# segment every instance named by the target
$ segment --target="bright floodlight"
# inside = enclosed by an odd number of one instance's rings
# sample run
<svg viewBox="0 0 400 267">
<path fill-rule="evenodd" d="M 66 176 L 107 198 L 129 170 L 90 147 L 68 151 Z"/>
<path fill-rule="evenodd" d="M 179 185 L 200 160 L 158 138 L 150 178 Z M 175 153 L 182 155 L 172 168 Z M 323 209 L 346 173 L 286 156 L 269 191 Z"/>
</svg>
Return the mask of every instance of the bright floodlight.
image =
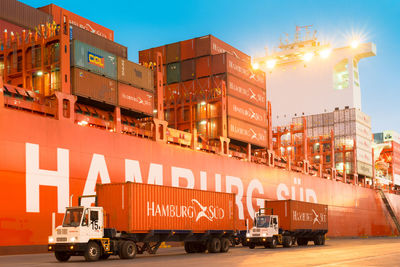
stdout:
<svg viewBox="0 0 400 267">
<path fill-rule="evenodd" d="M 36 76 L 42 76 L 43 74 L 43 72 L 42 71 L 38 71 L 36 74 L 38 75 Z"/>
<path fill-rule="evenodd" d="M 259 64 L 257 63 L 253 63 L 252 66 L 252 68 L 256 70 L 259 69 Z"/>
<path fill-rule="evenodd" d="M 309 61 L 313 58 L 313 53 L 309 52 L 303 55 L 303 60 L 308 62 Z"/>
<path fill-rule="evenodd" d="M 331 49 L 325 49 L 321 51 L 319 52 L 321 53 L 319 53 L 322 59 L 323 58 L 328 58 L 331 52 Z"/>
<path fill-rule="evenodd" d="M 351 43 L 351 47 L 353 48 L 357 48 L 359 46 L 360 42 L 360 41 L 355 39 L 355 41 L 354 39 Z"/>
<path fill-rule="evenodd" d="M 268 69 L 272 69 L 274 68 L 276 64 L 276 60 L 272 59 L 270 61 L 269 59 L 266 63 L 266 65 Z"/>
</svg>

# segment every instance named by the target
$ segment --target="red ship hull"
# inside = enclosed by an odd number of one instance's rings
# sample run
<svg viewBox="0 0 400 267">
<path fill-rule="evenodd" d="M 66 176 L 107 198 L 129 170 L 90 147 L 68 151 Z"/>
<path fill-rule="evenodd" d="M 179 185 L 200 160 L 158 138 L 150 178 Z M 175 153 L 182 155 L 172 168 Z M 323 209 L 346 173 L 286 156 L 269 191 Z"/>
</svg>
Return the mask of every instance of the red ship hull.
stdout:
<svg viewBox="0 0 400 267">
<path fill-rule="evenodd" d="M 0 107 L 0 202 L 0 254 L 10 251 L 10 247 L 24 249 L 38 245 L 45 245 L 51 232 L 51 214 L 58 211 L 55 223 L 60 224 L 64 207 L 68 205 L 71 195 L 75 206 L 79 195 L 93 193 L 96 183 L 118 182 L 131 181 L 193 188 L 206 190 L 238 193 L 236 199 L 240 219 L 250 218 L 263 202 L 262 200 L 293 199 L 320 203 L 329 205 L 329 229 L 328 236 L 334 237 L 345 236 L 382 236 L 399 234 L 379 195 L 375 190 L 270 167 L 260 164 L 247 162 L 136 137 L 78 125 L 68 121 L 45 117 L 21 111 Z M 400 195 L 386 194 L 396 214 L 400 216 Z"/>
</svg>

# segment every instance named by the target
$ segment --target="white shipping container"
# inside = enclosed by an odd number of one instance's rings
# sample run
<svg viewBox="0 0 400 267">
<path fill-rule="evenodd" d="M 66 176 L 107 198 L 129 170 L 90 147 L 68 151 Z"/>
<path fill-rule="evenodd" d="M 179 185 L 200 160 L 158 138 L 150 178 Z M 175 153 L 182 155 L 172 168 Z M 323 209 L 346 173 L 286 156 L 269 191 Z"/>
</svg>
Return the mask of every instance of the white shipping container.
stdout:
<svg viewBox="0 0 400 267">
<path fill-rule="evenodd" d="M 371 164 L 367 164 L 363 162 L 357 161 L 357 173 L 360 175 L 369 176 L 367 177 L 372 177 L 373 169 L 372 170 L 373 166 Z"/>
<path fill-rule="evenodd" d="M 372 139 L 372 133 L 371 128 L 360 123 L 356 123 L 356 135 L 357 135 L 361 136 L 367 139 Z"/>
<path fill-rule="evenodd" d="M 358 161 L 373 165 L 372 164 L 372 148 L 371 151 L 366 151 L 361 149 L 357 149 L 357 161 Z"/>
<path fill-rule="evenodd" d="M 356 121 L 370 128 L 371 128 L 371 117 L 367 115 L 361 111 L 356 109 L 354 109 L 351 111 L 355 114 L 354 116 Z"/>
<path fill-rule="evenodd" d="M 339 123 L 339 110 L 335 110 L 333 113 L 333 123 L 335 124 Z"/>
<path fill-rule="evenodd" d="M 350 121 L 350 110 L 348 109 L 344 109 L 344 121 L 346 122 Z"/>
<path fill-rule="evenodd" d="M 368 139 L 358 135 L 356 135 L 356 147 L 363 150 L 367 151 L 371 151 L 372 147 L 372 140 L 368 140 Z"/>
<path fill-rule="evenodd" d="M 314 129 L 310 128 L 308 129 L 307 130 L 307 136 L 309 137 L 313 137 L 313 130 Z"/>
</svg>

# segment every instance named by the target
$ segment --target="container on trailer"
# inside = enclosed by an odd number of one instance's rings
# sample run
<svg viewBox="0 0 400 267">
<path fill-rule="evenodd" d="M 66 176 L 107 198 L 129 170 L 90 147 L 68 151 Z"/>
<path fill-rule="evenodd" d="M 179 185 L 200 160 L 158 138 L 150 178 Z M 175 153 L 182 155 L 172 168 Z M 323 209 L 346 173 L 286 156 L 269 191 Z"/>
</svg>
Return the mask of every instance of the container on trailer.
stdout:
<svg viewBox="0 0 400 267">
<path fill-rule="evenodd" d="M 202 37 L 196 38 L 195 41 L 196 57 L 200 57 L 202 56 L 219 54 L 224 53 L 228 53 L 233 56 L 239 60 L 249 63 L 251 63 L 251 57 L 247 55 L 241 51 L 228 44 L 217 38 L 211 35 L 207 35 Z"/>
<path fill-rule="evenodd" d="M 154 97 L 153 93 L 148 92 L 132 86 L 122 83 L 118 83 L 118 105 L 124 108 L 143 113 L 149 115 L 153 115 L 153 105 L 154 101 L 153 97 Z"/>
<path fill-rule="evenodd" d="M 176 42 L 178 43 L 174 43 L 166 45 L 166 64 L 177 62 L 181 60 L 180 53 L 181 48 L 180 46 L 180 42 Z"/>
<path fill-rule="evenodd" d="M 41 25 L 45 25 L 54 21 L 52 16 L 33 7 L 27 5 L 19 1 L 13 0 L 2 0 L 1 3 L 0 14 L 0 18 L 11 23 L 23 28 L 27 28 L 33 30 Z"/>
<path fill-rule="evenodd" d="M 211 230 L 235 230 L 237 214 L 234 194 L 173 187 L 138 183 L 120 183 L 118 184 L 97 184 L 96 188 L 97 196 L 97 205 L 103 207 L 107 215 L 107 227 L 131 233 L 145 233 L 154 230 L 190 230 L 195 233 L 199 233 Z M 180 186 L 184 186 L 185 178 L 179 182 L 180 172 L 178 168 L 173 168 L 172 175 L 177 178 Z"/>
<path fill-rule="evenodd" d="M 71 58 L 71 66 L 85 69 L 98 74 L 103 75 L 114 80 L 118 79 L 117 78 L 117 57 L 113 54 L 107 52 L 103 50 L 89 45 L 84 43 L 77 40 L 72 41 Z"/>
<path fill-rule="evenodd" d="M 195 44 L 195 39 L 191 39 L 189 40 L 181 41 L 180 44 L 180 58 L 183 62 L 183 60 L 191 59 L 196 57 Z"/>
<path fill-rule="evenodd" d="M 71 83 L 72 93 L 75 95 L 114 105 L 117 105 L 117 83 L 116 81 L 79 68 L 71 68 Z"/>
<path fill-rule="evenodd" d="M 279 200 L 273 201 L 265 200 L 265 208 L 267 208 L 267 212 L 271 212 L 271 208 L 274 215 L 278 215 L 279 219 L 279 227 L 285 230 L 294 232 L 297 230 L 328 230 L 328 206 L 320 204 L 300 201 L 292 200 Z"/>
<path fill-rule="evenodd" d="M 188 59 L 190 60 L 181 61 L 181 81 L 186 81 L 195 79 L 196 75 L 195 69 L 196 65 L 195 59 Z"/>
<path fill-rule="evenodd" d="M 70 36 L 72 36 L 72 39 L 81 41 L 82 42 L 87 44 L 101 49 L 112 54 L 114 54 L 119 57 L 126 58 L 127 58 L 128 54 L 127 53 L 127 47 L 100 36 L 77 26 L 71 25 L 70 27 L 71 29 Z"/>
<path fill-rule="evenodd" d="M 126 83 L 133 86 L 147 90 L 153 92 L 154 90 L 154 72 L 150 69 L 146 67 L 130 61 L 124 58 L 118 57 L 118 81 Z"/>
</svg>

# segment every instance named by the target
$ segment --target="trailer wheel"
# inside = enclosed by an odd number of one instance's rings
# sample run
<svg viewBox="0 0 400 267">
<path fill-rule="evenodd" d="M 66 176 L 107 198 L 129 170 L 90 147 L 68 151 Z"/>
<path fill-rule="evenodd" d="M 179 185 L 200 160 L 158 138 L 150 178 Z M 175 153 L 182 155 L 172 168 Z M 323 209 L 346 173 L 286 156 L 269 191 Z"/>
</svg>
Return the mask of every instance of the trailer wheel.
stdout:
<svg viewBox="0 0 400 267">
<path fill-rule="evenodd" d="M 221 238 L 221 247 L 220 252 L 224 253 L 228 252 L 231 244 L 230 240 L 226 238 Z"/>
<path fill-rule="evenodd" d="M 291 247 L 293 244 L 293 240 L 291 236 L 284 236 L 283 239 L 283 246 L 286 247 Z"/>
<path fill-rule="evenodd" d="M 208 251 L 211 253 L 215 253 L 220 252 L 221 248 L 221 243 L 220 239 L 217 238 L 213 238 L 209 240 L 208 245 Z"/>
<path fill-rule="evenodd" d="M 196 252 L 193 245 L 193 242 L 184 242 L 184 248 L 187 253 L 194 253 Z"/>
<path fill-rule="evenodd" d="M 325 241 L 326 241 L 325 235 L 322 235 L 322 244 L 320 245 L 325 245 Z"/>
<path fill-rule="evenodd" d="M 325 239 L 324 235 L 317 235 L 314 239 L 314 244 L 317 245 L 324 245 L 325 241 Z"/>
<path fill-rule="evenodd" d="M 119 255 L 121 259 L 131 259 L 135 258 L 137 251 L 136 245 L 134 242 L 130 241 L 123 241 L 123 243 L 122 243 Z"/>
<path fill-rule="evenodd" d="M 256 247 L 255 243 L 248 243 L 248 245 L 250 249 L 254 249 Z"/>
<path fill-rule="evenodd" d="M 60 262 L 64 262 L 68 261 L 71 256 L 72 255 L 70 255 L 65 252 L 60 251 L 56 251 L 55 254 L 56 259 Z"/>
<path fill-rule="evenodd" d="M 95 261 L 99 260 L 101 253 L 101 251 L 99 246 L 96 242 L 90 241 L 92 242 L 89 242 L 88 246 L 84 254 L 85 260 L 88 261 Z"/>
<path fill-rule="evenodd" d="M 298 238 L 297 240 L 297 244 L 300 246 L 304 246 L 308 245 L 308 239 L 304 238 Z"/>
<path fill-rule="evenodd" d="M 273 237 L 270 243 L 269 244 L 269 248 L 276 248 L 277 244 L 277 240 L 276 237 Z"/>
</svg>

